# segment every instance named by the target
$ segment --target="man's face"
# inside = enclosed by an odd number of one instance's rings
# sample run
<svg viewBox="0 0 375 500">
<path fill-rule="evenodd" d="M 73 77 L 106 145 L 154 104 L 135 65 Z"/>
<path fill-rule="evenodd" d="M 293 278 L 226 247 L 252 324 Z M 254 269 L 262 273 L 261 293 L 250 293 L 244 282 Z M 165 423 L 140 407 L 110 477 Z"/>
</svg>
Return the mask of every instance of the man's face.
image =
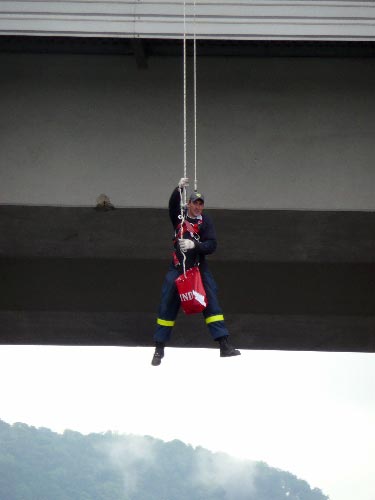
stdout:
<svg viewBox="0 0 375 500">
<path fill-rule="evenodd" d="M 204 207 L 204 202 L 199 199 L 195 201 L 189 201 L 188 206 L 188 215 L 193 218 L 197 218 L 198 216 L 202 214 Z"/>
</svg>

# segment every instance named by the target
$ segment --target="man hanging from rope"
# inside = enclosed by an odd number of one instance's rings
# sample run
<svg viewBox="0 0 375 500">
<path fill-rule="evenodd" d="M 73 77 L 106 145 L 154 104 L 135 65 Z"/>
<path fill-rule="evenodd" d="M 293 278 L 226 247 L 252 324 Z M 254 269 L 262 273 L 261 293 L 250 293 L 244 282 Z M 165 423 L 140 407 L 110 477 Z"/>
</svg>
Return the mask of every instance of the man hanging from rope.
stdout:
<svg viewBox="0 0 375 500">
<path fill-rule="evenodd" d="M 175 250 L 173 259 L 165 278 L 162 289 L 162 298 L 160 303 L 154 340 L 156 346 L 152 361 L 152 365 L 156 366 L 160 364 L 164 354 L 164 348 L 170 337 L 180 306 L 180 300 L 174 280 L 183 273 L 183 262 L 186 270 L 198 264 L 200 269 L 203 283 L 206 292 L 208 305 L 202 312 L 211 335 L 220 344 L 220 357 L 227 357 L 239 355 L 240 351 L 234 348 L 229 342 L 228 338 L 229 334 L 224 321 L 224 317 L 216 295 L 217 286 L 208 268 L 205 257 L 215 251 L 217 244 L 214 226 L 208 215 L 202 215 L 204 207 L 204 196 L 196 192 L 192 193 L 184 210 L 183 227 L 181 232 L 181 207 L 182 193 L 188 185 L 188 178 L 183 177 L 169 199 L 169 215 L 175 231 L 174 246 Z"/>
</svg>

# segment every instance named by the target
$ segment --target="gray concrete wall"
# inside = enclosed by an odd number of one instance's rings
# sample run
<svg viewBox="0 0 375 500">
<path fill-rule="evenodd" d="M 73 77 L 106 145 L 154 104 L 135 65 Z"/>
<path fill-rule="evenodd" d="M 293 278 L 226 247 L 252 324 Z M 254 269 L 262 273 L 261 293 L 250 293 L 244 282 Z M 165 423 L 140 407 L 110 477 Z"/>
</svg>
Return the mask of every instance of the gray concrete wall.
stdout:
<svg viewBox="0 0 375 500">
<path fill-rule="evenodd" d="M 153 345 L 152 335 L 162 282 L 172 251 L 171 227 L 166 209 L 145 209 L 127 208 L 104 212 L 92 208 L 9 206 L 2 205 L 0 212 L 0 343 L 21 344 L 124 345 Z M 341 350 L 375 352 L 375 255 L 374 250 L 375 212 L 361 211 L 210 210 L 210 214 L 215 222 L 219 242 L 217 252 L 207 259 L 219 288 L 219 297 L 229 329 L 238 347 L 256 349 Z M 200 317 L 192 322 L 180 315 L 171 345 L 183 347 L 215 347 Z M 152 230 L 152 246 L 144 230 Z"/>
<path fill-rule="evenodd" d="M 183 173 L 182 110 L 182 68 L 180 58 L 150 58 L 148 70 L 138 70 L 134 58 L 117 56 L 0 54 L 0 204 L 91 206 L 100 193 L 107 193 L 115 205 L 121 207 L 165 207 L 171 188 Z M 233 58 L 202 58 L 198 60 L 198 158 L 199 188 L 206 193 L 208 206 L 227 209 L 272 209 L 375 210 L 374 136 L 375 132 L 375 61 L 371 59 L 263 58 Z"/>
</svg>

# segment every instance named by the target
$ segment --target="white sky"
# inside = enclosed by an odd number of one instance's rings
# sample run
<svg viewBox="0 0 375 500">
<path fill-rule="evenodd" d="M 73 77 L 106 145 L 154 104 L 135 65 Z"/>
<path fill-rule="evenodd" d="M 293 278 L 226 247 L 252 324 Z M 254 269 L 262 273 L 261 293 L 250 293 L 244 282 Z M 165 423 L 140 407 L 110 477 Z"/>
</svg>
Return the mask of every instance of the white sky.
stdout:
<svg viewBox="0 0 375 500">
<path fill-rule="evenodd" d="M 219 357 L 217 350 L 168 348 L 161 367 L 150 366 L 153 348 L 1 346 L 0 347 L 0 419 L 9 423 L 20 422 L 61 432 L 67 428 L 84 433 L 112 431 L 153 436 L 165 440 L 178 439 L 194 446 L 200 445 L 213 451 L 225 451 L 233 456 L 263 461 L 274 467 L 288 471 L 309 482 L 311 486 L 320 488 L 334 500 L 375 500 L 375 354 L 262 351 L 242 351 L 242 356 L 225 359 Z"/>
</svg>

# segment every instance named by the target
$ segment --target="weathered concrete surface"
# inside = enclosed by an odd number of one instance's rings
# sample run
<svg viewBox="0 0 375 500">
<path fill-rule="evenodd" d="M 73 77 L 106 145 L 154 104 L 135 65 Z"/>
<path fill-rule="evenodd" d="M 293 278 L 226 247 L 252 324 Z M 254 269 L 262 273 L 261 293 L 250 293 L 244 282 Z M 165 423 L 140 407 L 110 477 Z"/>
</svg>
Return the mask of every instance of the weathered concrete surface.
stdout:
<svg viewBox="0 0 375 500">
<path fill-rule="evenodd" d="M 172 230 L 166 209 L 124 208 L 100 213 L 93 208 L 0 205 L 0 256 L 17 257 L 102 258 L 167 260 L 171 249 Z M 209 259 L 223 261 L 286 262 L 375 263 L 375 211 L 238 210 L 210 209 L 209 212 L 215 223 L 219 243 L 217 252 Z"/>
<path fill-rule="evenodd" d="M 24 207 L 1 206 L 0 213 L 0 344 L 151 345 L 162 280 L 167 267 L 170 252 L 171 232 L 166 210 L 124 209 L 101 213 L 89 208 Z M 219 295 L 229 327 L 236 345 L 242 348 L 269 349 L 359 351 L 375 352 L 375 259 L 374 254 L 375 214 L 371 212 L 235 211 L 211 211 L 219 237 L 219 249 L 211 259 L 210 267 L 219 285 Z M 171 345 L 183 347 L 215 347 L 200 316 L 186 317 L 180 314 Z"/>
<path fill-rule="evenodd" d="M 100 312 L 33 311 L 0 311 L 1 333 L 1 344 L 75 345 L 150 346 L 155 317 L 154 313 Z M 226 314 L 226 321 L 235 344 L 242 349 L 257 349 L 282 350 L 375 352 L 374 330 L 375 326 L 374 316 L 345 316 L 234 314 Z M 170 345 L 174 347 L 216 348 L 215 343 L 211 340 L 200 316 L 185 317 L 181 312 Z"/>
<path fill-rule="evenodd" d="M 182 174 L 183 157 L 182 50 L 180 41 L 171 42 L 175 56 L 149 56 L 147 71 L 139 70 L 133 55 L 116 56 L 119 45 L 112 44 L 115 53 L 104 55 L 84 54 L 99 47 L 111 51 L 107 42 L 84 39 L 69 53 L 73 42 L 62 38 L 41 43 L 29 36 L 23 43 L 23 49 L 42 53 L 11 53 L 9 45 L 2 50 L 0 36 L 0 89 L 1 101 L 0 124 L 0 202 L 10 204 L 83 206 L 93 204 L 100 193 L 106 193 L 116 206 L 163 208 L 174 184 Z M 245 57 L 227 57 L 222 42 L 207 41 L 203 44 L 217 49 L 214 57 L 198 55 L 198 167 L 199 185 L 211 207 L 227 209 L 356 210 L 375 210 L 375 176 L 374 161 L 375 57 L 364 49 L 363 57 L 354 57 L 353 47 L 359 45 L 330 44 L 327 55 L 341 54 L 347 57 L 319 57 L 323 45 L 314 43 L 303 44 L 307 53 L 298 57 L 261 57 L 278 48 L 294 45 L 263 43 L 257 57 L 246 57 L 246 45 L 241 41 L 232 46 L 233 52 Z M 192 74 L 188 71 L 188 98 L 187 155 L 190 176 L 193 157 Z"/>
</svg>

